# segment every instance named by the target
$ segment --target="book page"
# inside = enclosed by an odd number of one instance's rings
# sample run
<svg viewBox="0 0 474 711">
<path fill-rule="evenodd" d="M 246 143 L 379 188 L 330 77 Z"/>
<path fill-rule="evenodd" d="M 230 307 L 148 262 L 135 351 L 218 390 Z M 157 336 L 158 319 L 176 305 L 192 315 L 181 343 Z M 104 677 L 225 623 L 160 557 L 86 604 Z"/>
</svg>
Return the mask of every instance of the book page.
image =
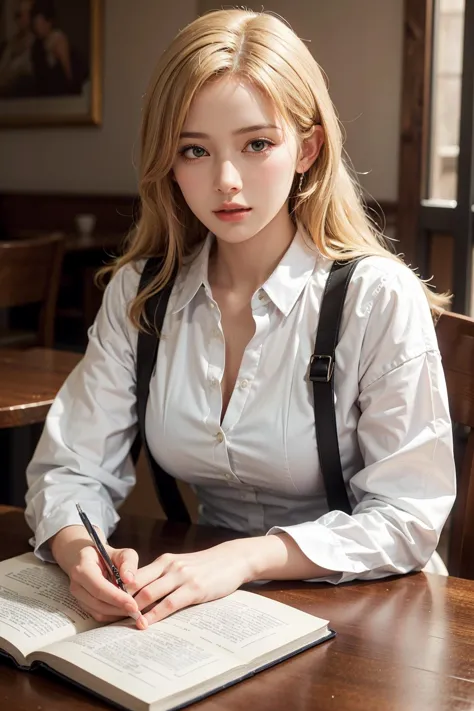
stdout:
<svg viewBox="0 0 474 711">
<path fill-rule="evenodd" d="M 32 651 L 81 631 L 95 627 L 99 624 L 80 608 L 78 603 L 69 591 L 69 578 L 57 565 L 43 562 L 36 558 L 32 552 L 4 561 L 0 562 L 0 636 L 19 649 L 24 657 Z"/>
<path fill-rule="evenodd" d="M 143 631 L 138 630 L 131 621 L 124 621 L 101 628 L 89 631 L 50 646 L 33 655 L 53 668 L 78 681 L 84 680 L 88 687 L 104 694 L 104 685 L 93 683 L 93 677 L 148 703 L 166 697 L 224 674 L 236 666 L 236 661 L 227 653 L 206 642 L 192 639 L 184 631 L 171 629 L 163 622 L 156 623 Z M 77 672 L 77 668 L 86 672 L 85 676 Z M 107 689 L 106 695 L 112 699 L 111 691 Z"/>
<path fill-rule="evenodd" d="M 47 660 L 45 654 L 61 658 L 106 682 L 149 703 L 223 675 L 242 666 L 252 658 L 269 650 L 275 650 L 289 641 L 326 626 L 325 621 L 255 594 L 238 591 L 222 599 L 202 604 L 180 611 L 140 632 L 128 620 L 107 627 L 83 633 L 43 650 L 41 657 L 55 669 L 59 666 Z"/>
<path fill-rule="evenodd" d="M 328 621 L 300 611 L 289 606 L 253 593 L 239 590 L 231 595 L 210 604 L 199 605 L 183 610 L 164 621 L 173 628 L 184 630 L 229 652 L 244 663 L 263 655 L 296 639 L 327 628 Z"/>
</svg>

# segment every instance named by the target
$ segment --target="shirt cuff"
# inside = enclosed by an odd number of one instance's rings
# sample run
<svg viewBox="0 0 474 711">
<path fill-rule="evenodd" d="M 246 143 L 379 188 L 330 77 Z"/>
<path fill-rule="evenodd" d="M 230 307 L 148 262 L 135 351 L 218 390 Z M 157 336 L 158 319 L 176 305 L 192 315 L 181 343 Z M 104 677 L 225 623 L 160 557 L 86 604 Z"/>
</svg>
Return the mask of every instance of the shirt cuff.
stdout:
<svg viewBox="0 0 474 711">
<path fill-rule="evenodd" d="M 83 525 L 77 511 L 76 502 L 69 501 L 61 504 L 61 508 L 46 516 L 39 522 L 34 536 L 28 540 L 34 548 L 34 554 L 41 560 L 48 562 L 55 562 L 48 541 L 53 536 L 63 528 L 72 525 Z M 115 509 L 105 506 L 99 502 L 92 502 L 88 499 L 83 502 L 77 500 L 88 517 L 92 525 L 98 526 L 108 538 L 116 527 L 120 519 Z"/>
<path fill-rule="evenodd" d="M 395 569 L 388 571 L 368 571 L 366 566 L 356 557 L 351 558 L 347 555 L 341 542 L 341 537 L 327 525 L 329 517 L 338 516 L 352 518 L 339 511 L 327 514 L 323 517 L 325 522 L 311 521 L 289 526 L 273 526 L 266 535 L 284 532 L 290 536 L 309 560 L 322 568 L 335 571 L 333 575 L 308 579 L 307 582 L 325 582 L 337 584 L 363 578 L 380 578 L 400 572 Z M 339 525 L 343 524 L 343 520 L 337 520 Z"/>
<path fill-rule="evenodd" d="M 344 576 L 341 570 L 342 564 L 338 565 L 340 558 L 341 550 L 338 556 L 335 552 L 339 546 L 337 538 L 331 530 L 322 526 L 318 526 L 318 530 L 314 531 L 317 524 L 312 523 L 302 523 L 291 526 L 274 526 L 265 534 L 269 536 L 275 533 L 286 533 L 291 537 L 309 560 L 320 567 L 335 571 L 333 575 L 315 578 L 306 578 L 307 582 L 330 583 L 336 585 L 342 581 Z M 314 544 L 315 538 L 318 542 L 318 551 L 315 555 L 315 548 Z"/>
</svg>

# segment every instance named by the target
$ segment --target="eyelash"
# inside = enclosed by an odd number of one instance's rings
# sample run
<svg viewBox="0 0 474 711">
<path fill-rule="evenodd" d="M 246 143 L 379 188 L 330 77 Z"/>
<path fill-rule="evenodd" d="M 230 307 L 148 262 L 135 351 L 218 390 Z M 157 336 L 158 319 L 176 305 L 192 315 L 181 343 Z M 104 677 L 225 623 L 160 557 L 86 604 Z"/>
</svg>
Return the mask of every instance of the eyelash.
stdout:
<svg viewBox="0 0 474 711">
<path fill-rule="evenodd" d="M 264 150 L 260 151 L 253 151 L 249 153 L 256 155 L 264 155 L 268 153 L 276 144 L 269 139 L 260 138 L 258 139 L 254 139 L 246 144 L 245 148 L 254 143 L 258 142 L 262 142 L 268 145 Z M 194 148 L 198 148 L 202 150 L 206 150 L 200 146 L 195 144 L 191 144 L 181 148 L 178 152 L 181 158 L 188 163 L 195 162 L 206 156 L 202 156 L 191 158 L 189 158 L 184 155 L 187 151 Z"/>
</svg>

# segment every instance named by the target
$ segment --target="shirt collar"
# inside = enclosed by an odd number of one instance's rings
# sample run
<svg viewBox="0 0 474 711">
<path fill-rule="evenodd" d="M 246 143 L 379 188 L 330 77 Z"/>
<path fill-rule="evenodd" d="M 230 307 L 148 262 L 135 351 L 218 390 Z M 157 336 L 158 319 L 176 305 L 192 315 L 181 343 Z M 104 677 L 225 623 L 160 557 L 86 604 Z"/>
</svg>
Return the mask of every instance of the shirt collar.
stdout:
<svg viewBox="0 0 474 711">
<path fill-rule="evenodd" d="M 285 317 L 289 315 L 302 292 L 315 268 L 318 252 L 316 247 L 305 231 L 299 227 L 291 244 L 278 265 L 262 287 L 268 296 Z"/>
<path fill-rule="evenodd" d="M 312 241 L 304 230 L 300 227 L 297 231 L 293 240 L 277 267 L 261 287 L 284 316 L 288 316 L 302 292 L 314 270 L 318 252 Z M 178 277 L 173 294 L 170 312 L 174 314 L 183 309 L 195 296 L 199 289 L 203 286 L 210 298 L 211 290 L 208 280 L 208 263 L 210 250 L 215 236 L 209 231 L 205 240 L 195 255 L 190 258 L 190 263 L 184 267 Z"/>
<path fill-rule="evenodd" d="M 214 239 L 213 233 L 208 232 L 206 238 L 193 255 L 189 257 L 189 261 L 181 271 L 177 278 L 170 302 L 171 312 L 174 314 L 183 309 L 195 296 L 199 289 L 203 286 L 210 297 L 211 291 L 208 279 L 208 263 L 210 250 Z"/>
</svg>

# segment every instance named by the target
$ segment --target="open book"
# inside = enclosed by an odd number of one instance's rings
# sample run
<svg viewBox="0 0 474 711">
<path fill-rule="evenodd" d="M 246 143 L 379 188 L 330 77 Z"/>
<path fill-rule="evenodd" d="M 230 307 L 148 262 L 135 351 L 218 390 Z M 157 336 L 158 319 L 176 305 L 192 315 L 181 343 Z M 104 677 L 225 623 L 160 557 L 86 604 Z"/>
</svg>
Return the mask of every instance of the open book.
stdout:
<svg viewBox="0 0 474 711">
<path fill-rule="evenodd" d="M 166 711 L 196 701 L 333 636 L 327 621 L 254 593 L 238 591 L 224 598 L 182 610 L 142 631 L 136 629 L 133 620 L 128 619 L 108 625 L 99 624 L 83 611 L 70 593 L 68 578 L 58 566 L 39 561 L 31 552 L 0 563 L 0 650 L 14 659 L 17 665 L 26 668 L 41 664 L 109 701 L 132 711 Z"/>
</svg>

